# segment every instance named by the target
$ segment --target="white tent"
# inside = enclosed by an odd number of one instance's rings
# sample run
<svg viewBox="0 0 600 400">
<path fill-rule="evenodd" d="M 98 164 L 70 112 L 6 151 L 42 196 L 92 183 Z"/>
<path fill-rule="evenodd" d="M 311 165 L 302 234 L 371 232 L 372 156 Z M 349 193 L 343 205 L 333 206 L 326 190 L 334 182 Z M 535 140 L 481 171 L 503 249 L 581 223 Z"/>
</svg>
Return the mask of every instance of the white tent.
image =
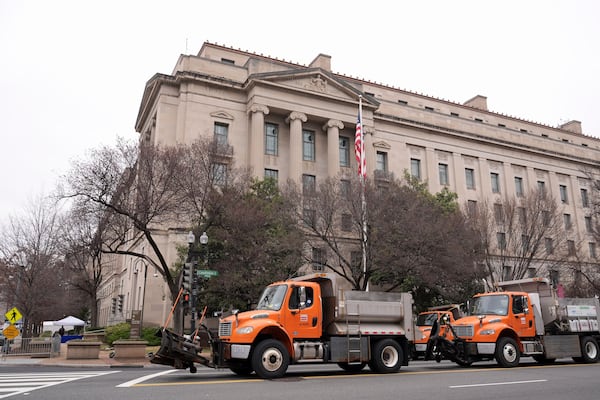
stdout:
<svg viewBox="0 0 600 400">
<path fill-rule="evenodd" d="M 85 322 L 77 318 L 72 316 L 69 316 L 57 321 L 54 321 L 54 325 L 57 326 L 85 326 Z"/>
</svg>

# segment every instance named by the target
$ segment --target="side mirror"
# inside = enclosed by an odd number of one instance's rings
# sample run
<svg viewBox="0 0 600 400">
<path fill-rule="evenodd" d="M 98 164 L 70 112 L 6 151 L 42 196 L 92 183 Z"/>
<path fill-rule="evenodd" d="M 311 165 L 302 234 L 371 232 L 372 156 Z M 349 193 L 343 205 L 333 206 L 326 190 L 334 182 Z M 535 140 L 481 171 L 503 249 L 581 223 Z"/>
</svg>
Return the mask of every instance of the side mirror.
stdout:
<svg viewBox="0 0 600 400">
<path fill-rule="evenodd" d="M 299 287 L 298 288 L 299 308 L 302 309 L 306 307 L 306 288 L 303 286 L 301 286 Z"/>
</svg>

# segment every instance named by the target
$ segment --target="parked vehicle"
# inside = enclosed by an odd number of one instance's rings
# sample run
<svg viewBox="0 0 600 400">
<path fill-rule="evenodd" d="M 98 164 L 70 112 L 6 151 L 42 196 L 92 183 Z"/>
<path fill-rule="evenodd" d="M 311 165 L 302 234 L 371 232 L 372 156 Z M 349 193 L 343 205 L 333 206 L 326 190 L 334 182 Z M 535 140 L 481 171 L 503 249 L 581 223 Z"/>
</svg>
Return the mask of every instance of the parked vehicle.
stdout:
<svg viewBox="0 0 600 400">
<path fill-rule="evenodd" d="M 150 361 L 196 372 L 195 363 L 215 368 L 228 368 L 240 375 L 255 373 L 260 377 L 268 379 L 281 377 L 285 374 L 289 365 L 297 363 L 336 363 L 343 369 L 350 372 L 360 371 L 368 364 L 371 369 L 380 373 L 396 372 L 404 365 L 408 365 L 410 342 L 413 338 L 412 295 L 407 293 L 369 292 L 344 290 L 341 285 L 341 278 L 333 274 L 318 273 L 274 283 L 265 288 L 254 311 L 237 313 L 219 320 L 218 335 L 209 335 L 210 351 L 204 354 L 199 345 L 167 329 L 161 330 L 161 346 Z"/>
<path fill-rule="evenodd" d="M 429 307 L 427 311 L 420 312 L 415 323 L 415 339 L 414 339 L 411 353 L 412 359 L 418 360 L 416 359 L 424 358 L 431 331 L 433 325 L 437 322 L 440 330 L 439 335 L 444 335 L 444 332 L 448 323 L 452 323 L 462 315 L 462 312 L 459 304 L 450 304 L 441 306 Z"/>
<path fill-rule="evenodd" d="M 456 362 L 460 365 L 467 366 L 476 361 L 495 359 L 500 366 L 507 367 L 517 366 L 522 356 L 531 356 L 540 363 L 550 363 L 559 358 L 572 357 L 576 362 L 593 363 L 598 362 L 600 354 L 599 342 L 600 336 L 598 322 L 600 318 L 600 306 L 598 298 L 561 298 L 546 278 L 532 278 L 498 283 L 499 291 L 479 294 L 471 300 L 469 315 L 459 319 L 449 325 L 451 335 L 443 336 L 437 323 L 433 326 L 425 358 L 432 359 L 438 355 Z"/>
</svg>

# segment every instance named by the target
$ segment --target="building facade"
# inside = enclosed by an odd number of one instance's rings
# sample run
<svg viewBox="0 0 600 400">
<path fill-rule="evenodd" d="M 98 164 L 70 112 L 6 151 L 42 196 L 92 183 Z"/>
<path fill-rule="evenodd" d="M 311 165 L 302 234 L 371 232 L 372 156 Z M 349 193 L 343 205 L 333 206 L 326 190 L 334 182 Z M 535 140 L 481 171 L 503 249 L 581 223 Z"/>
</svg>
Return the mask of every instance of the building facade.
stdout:
<svg viewBox="0 0 600 400">
<path fill-rule="evenodd" d="M 190 143 L 201 136 L 209 136 L 229 145 L 230 155 L 236 166 L 250 167 L 256 177 L 272 176 L 281 181 L 316 182 L 329 176 L 356 174 L 357 167 L 354 155 L 354 139 L 359 100 L 362 96 L 362 120 L 365 137 L 367 176 L 383 180 L 391 173 L 401 177 L 405 170 L 427 183 L 433 194 L 445 187 L 458 194 L 460 203 L 488 201 L 493 202 L 507 196 L 517 196 L 527 190 L 543 185 L 561 201 L 564 213 L 569 215 L 574 227 L 570 232 L 580 240 L 589 242 L 586 258 L 595 260 L 595 242 L 585 229 L 590 212 L 586 197 L 591 188 L 584 172 L 600 165 L 600 140 L 583 134 L 580 121 L 572 121 L 556 128 L 489 111 L 486 97 L 476 96 L 463 103 L 439 99 L 331 72 L 331 57 L 320 54 L 307 66 L 206 42 L 197 55 L 181 55 L 171 75 L 157 74 L 147 82 L 135 126 L 141 140 L 157 145 Z M 175 242 L 185 243 L 185 227 L 164 230 L 164 245 L 174 247 Z M 155 303 L 147 313 L 164 320 L 166 305 Z M 146 301 L 169 300 L 164 291 L 146 295 Z M 121 267 L 124 275 L 135 267 L 125 261 Z M 129 299 L 123 307 L 136 307 L 136 295 Z M 161 290 L 159 284 L 151 290 Z M 173 258 L 176 252 L 168 250 Z"/>
</svg>

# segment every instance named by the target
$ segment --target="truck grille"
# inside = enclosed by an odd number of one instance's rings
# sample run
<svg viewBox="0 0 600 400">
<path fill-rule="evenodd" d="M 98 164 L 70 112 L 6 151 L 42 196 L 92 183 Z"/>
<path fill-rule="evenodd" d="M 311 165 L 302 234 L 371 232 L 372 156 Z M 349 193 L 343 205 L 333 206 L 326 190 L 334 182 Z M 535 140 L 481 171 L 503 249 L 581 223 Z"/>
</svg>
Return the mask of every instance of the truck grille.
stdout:
<svg viewBox="0 0 600 400">
<path fill-rule="evenodd" d="M 219 324 L 219 328 L 218 333 L 219 337 L 230 336 L 231 336 L 232 324 L 231 322 L 220 322 Z"/>
<path fill-rule="evenodd" d="M 452 325 L 455 334 L 459 337 L 472 337 L 474 333 L 474 327 L 471 325 Z"/>
</svg>

